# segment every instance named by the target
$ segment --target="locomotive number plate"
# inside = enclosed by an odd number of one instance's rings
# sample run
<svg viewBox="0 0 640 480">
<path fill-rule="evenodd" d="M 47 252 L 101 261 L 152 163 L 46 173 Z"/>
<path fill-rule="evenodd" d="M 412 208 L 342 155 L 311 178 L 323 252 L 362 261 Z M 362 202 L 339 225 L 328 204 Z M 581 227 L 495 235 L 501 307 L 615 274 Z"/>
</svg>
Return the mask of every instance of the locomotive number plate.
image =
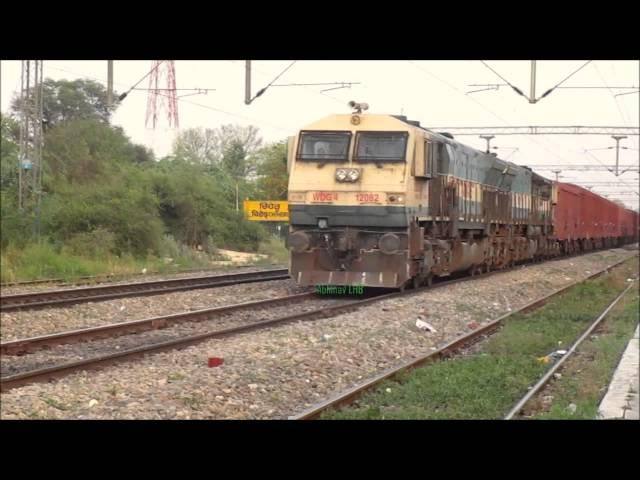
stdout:
<svg viewBox="0 0 640 480">
<path fill-rule="evenodd" d="M 332 202 L 338 200 L 338 194 L 335 192 L 311 192 L 311 202 Z"/>
<path fill-rule="evenodd" d="M 356 192 L 356 200 L 361 203 L 379 203 L 380 201 L 380 195 L 377 193 L 358 192 L 357 194 Z"/>
</svg>

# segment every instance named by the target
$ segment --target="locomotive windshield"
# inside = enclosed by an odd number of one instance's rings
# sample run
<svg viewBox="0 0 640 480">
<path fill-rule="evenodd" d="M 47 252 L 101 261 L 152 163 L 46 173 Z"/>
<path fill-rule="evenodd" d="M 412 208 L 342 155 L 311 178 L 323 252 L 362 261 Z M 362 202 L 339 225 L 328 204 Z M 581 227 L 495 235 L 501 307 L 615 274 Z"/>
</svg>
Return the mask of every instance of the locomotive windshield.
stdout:
<svg viewBox="0 0 640 480">
<path fill-rule="evenodd" d="M 357 138 L 357 147 L 355 157 L 355 161 L 365 162 L 369 161 L 396 162 L 400 162 L 405 160 L 408 133 L 404 132 L 359 132 Z"/>
<path fill-rule="evenodd" d="M 317 131 L 313 132 L 301 132 L 300 146 L 298 156 L 299 160 L 307 161 L 330 162 L 346 162 L 348 159 L 348 155 L 351 136 L 351 132 L 326 132 Z"/>
</svg>

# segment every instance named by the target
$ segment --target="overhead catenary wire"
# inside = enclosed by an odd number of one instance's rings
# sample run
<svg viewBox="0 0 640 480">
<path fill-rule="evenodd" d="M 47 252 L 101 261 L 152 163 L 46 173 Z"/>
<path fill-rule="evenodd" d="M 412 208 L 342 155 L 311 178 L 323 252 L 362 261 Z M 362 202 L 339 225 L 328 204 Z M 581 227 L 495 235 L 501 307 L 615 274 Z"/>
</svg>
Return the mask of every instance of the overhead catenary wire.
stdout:
<svg viewBox="0 0 640 480">
<path fill-rule="evenodd" d="M 542 95 L 536 101 L 549 95 L 555 88 L 564 88 L 559 86 L 566 82 L 566 81 L 588 65 L 592 60 L 586 62 L 551 88 L 549 89 Z M 497 72 L 493 69 L 485 62 L 481 61 L 483 64 L 515 90 L 519 93 L 522 94 L 521 92 Z M 623 122 L 627 125 L 626 119 L 620 110 L 617 100 L 614 100 L 623 119 Z M 603 82 L 613 96 L 615 97 L 611 89 L 600 75 Z M 576 87 L 579 88 L 600 88 L 598 87 Z M 571 88 L 570 86 L 565 88 Z M 635 88 L 634 86 L 630 88 Z"/>
<path fill-rule="evenodd" d="M 127 91 L 123 93 L 119 96 L 119 101 L 121 101 L 128 96 L 128 94 L 132 91 L 146 78 L 150 75 L 163 64 L 166 60 L 165 61 L 161 61 L 159 62 L 146 74 Z"/>
<path fill-rule="evenodd" d="M 472 101 L 506 125 L 507 127 L 511 127 L 512 125 L 483 104 L 479 101 L 471 96 L 467 95 L 449 82 L 440 78 L 428 70 L 419 66 L 412 61 L 408 62 L 416 68 L 428 74 L 437 80 L 445 84 L 462 95 L 463 97 Z M 550 150 L 545 146 L 529 136 L 524 136 L 527 140 L 537 145 L 552 155 L 565 162 L 569 163 L 560 155 Z"/>
<path fill-rule="evenodd" d="M 344 102 L 330 95 L 312 89 L 305 85 L 303 85 L 303 89 L 307 91 L 310 95 L 311 93 L 321 95 L 324 97 L 328 98 L 341 105 L 344 105 Z M 265 71 L 257 68 L 253 64 L 252 70 L 266 76 L 268 75 Z M 238 66 L 243 69 L 245 68 L 239 64 L 234 60 L 230 60 L 231 63 Z"/>
<path fill-rule="evenodd" d="M 601 81 L 609 91 L 615 104 L 618 111 L 623 121 L 624 125 L 628 125 L 627 119 L 625 114 L 623 114 L 622 110 L 619 105 L 617 97 L 607 83 L 598 66 L 594 61 L 593 65 L 595 70 L 599 77 Z M 631 141 L 637 142 L 637 138 Z M 636 143 L 636 147 L 638 147 L 638 143 Z"/>
<path fill-rule="evenodd" d="M 407 61 L 415 68 L 426 73 L 440 82 L 445 84 L 462 95 L 477 104 L 486 111 L 506 125 L 510 126 L 509 122 L 504 119 L 487 107 L 482 103 L 472 96 L 467 95 L 449 82 L 442 79 L 428 70 L 419 66 L 414 61 Z M 529 136 L 524 136 L 527 140 L 537 145 L 550 154 L 561 160 L 566 164 L 575 163 L 568 161 L 560 155 L 550 150 L 546 146 Z M 580 68 L 572 73 L 573 76 Z M 575 152 L 579 154 L 583 152 Z M 506 82 L 508 81 L 501 77 Z M 581 68 L 585 66 L 584 64 Z"/>
<path fill-rule="evenodd" d="M 179 101 L 189 103 L 189 104 L 215 112 L 243 119 L 247 121 L 255 122 L 259 125 L 263 125 L 266 127 L 274 128 L 280 131 L 291 131 L 293 127 L 277 125 L 277 126 L 270 122 L 265 122 L 262 120 L 255 119 L 245 115 L 241 115 L 240 112 L 236 113 L 235 111 L 222 109 L 215 105 L 209 105 L 209 101 L 206 101 L 206 104 L 198 103 L 194 101 L 190 102 L 186 100 L 179 99 Z M 279 82 L 282 78 L 289 70 L 286 69 L 282 72 L 280 72 L 280 79 L 277 75 L 273 80 L 270 79 L 274 76 L 275 71 L 270 73 L 272 74 L 265 73 L 266 79 L 261 75 L 262 80 L 269 80 L 272 85 Z M 474 99 L 471 99 L 484 110 L 488 111 L 493 116 L 500 120 L 503 123 L 508 124 L 507 121 L 500 117 L 481 102 Z M 441 82 L 446 84 L 453 89 L 457 89 L 448 82 L 432 74 L 422 67 L 415 64 L 414 67 L 427 73 Z M 531 138 L 527 139 L 541 148 L 554 156 L 558 158 L 563 158 L 554 152 L 549 150 Z M 343 102 L 329 95 L 322 95 L 342 104 Z M 321 94 L 313 89 L 309 89 L 314 95 Z M 566 161 L 581 163 L 579 161 L 571 159 Z M 286 66 L 291 67 L 287 65 L 283 64 L 278 68 L 282 69 Z M 463 95 L 465 92 L 458 92 Z M 521 160 L 517 163 L 523 163 Z M 62 68 L 57 70 L 63 70 Z M 102 81 L 104 81 L 103 77 Z"/>
<path fill-rule="evenodd" d="M 267 89 L 271 86 L 298 61 L 293 61 L 268 84 L 260 90 L 258 91 L 254 97 L 250 99 L 249 103 L 252 103 L 251 102 L 265 93 Z"/>
<path fill-rule="evenodd" d="M 635 90 L 637 91 L 627 92 L 613 95 L 615 96 L 613 97 L 617 97 L 632 94 L 640 93 L 640 90 Z"/>
<path fill-rule="evenodd" d="M 258 125 L 263 125 L 273 129 L 285 132 L 289 132 L 293 129 L 271 123 L 245 116 L 241 114 L 230 112 L 214 106 L 205 105 L 191 101 L 178 97 L 178 101 L 221 113 L 251 121 Z M 48 67 L 57 70 L 74 75 L 80 76 L 101 82 L 104 80 L 96 77 L 84 75 L 54 66 L 48 65 Z M 115 82 L 113 83 L 121 86 L 126 84 L 119 82 Z M 159 95 L 163 95 L 161 92 Z"/>
<path fill-rule="evenodd" d="M 554 90 L 559 87 L 570 78 L 576 74 L 590 63 L 592 61 L 587 61 L 577 69 L 563 79 L 554 86 L 549 89 L 538 98 L 528 98 L 519 88 L 512 84 L 501 75 L 484 61 L 480 59 L 480 62 L 490 70 L 497 76 L 501 79 L 517 93 L 522 96 L 529 99 L 533 104 L 549 95 Z M 496 89 L 500 88 L 498 86 Z"/>
<path fill-rule="evenodd" d="M 545 97 L 550 94 L 553 90 L 557 88 L 563 83 L 576 74 L 590 63 L 591 63 L 591 59 L 582 65 L 577 69 L 554 86 L 549 89 L 537 99 L 536 100 L 536 101 L 541 99 Z"/>
<path fill-rule="evenodd" d="M 317 83 L 301 83 L 279 84 L 274 84 L 270 86 L 275 87 L 294 87 L 301 86 L 305 87 L 310 86 L 329 86 L 338 85 L 334 87 L 321 90 L 318 93 L 345 88 L 351 88 L 352 85 L 359 85 L 361 82 L 321 82 Z"/>
<path fill-rule="evenodd" d="M 527 98 L 525 94 L 518 88 L 512 84 L 502 76 L 495 70 L 482 60 L 479 61 L 484 65 L 496 75 L 501 79 L 517 93 L 522 96 L 526 98 Z"/>
</svg>

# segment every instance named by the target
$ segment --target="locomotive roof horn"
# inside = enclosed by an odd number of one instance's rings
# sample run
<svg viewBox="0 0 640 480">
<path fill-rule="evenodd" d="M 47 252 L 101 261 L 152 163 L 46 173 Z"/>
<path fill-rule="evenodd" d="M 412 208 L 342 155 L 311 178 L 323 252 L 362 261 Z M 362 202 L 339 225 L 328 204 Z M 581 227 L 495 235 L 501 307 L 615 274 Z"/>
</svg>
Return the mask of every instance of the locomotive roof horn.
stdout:
<svg viewBox="0 0 640 480">
<path fill-rule="evenodd" d="M 352 112 L 355 114 L 361 114 L 363 110 L 364 111 L 368 110 L 369 109 L 369 105 L 368 104 L 363 102 L 361 103 L 353 101 L 348 102 L 348 106 L 355 110 Z"/>
</svg>

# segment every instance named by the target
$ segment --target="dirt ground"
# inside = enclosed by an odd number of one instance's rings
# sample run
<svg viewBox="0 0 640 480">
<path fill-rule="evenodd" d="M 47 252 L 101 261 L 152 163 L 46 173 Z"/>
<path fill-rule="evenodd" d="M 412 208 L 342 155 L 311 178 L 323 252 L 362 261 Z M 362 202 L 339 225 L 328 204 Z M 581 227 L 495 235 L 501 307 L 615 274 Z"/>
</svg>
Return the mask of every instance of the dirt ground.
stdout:
<svg viewBox="0 0 640 480">
<path fill-rule="evenodd" d="M 241 252 L 223 249 L 217 249 L 218 253 L 230 259 L 229 260 L 219 261 L 215 261 L 211 263 L 219 265 L 230 265 L 245 264 L 254 262 L 267 257 L 267 255 L 262 254 Z"/>
</svg>

